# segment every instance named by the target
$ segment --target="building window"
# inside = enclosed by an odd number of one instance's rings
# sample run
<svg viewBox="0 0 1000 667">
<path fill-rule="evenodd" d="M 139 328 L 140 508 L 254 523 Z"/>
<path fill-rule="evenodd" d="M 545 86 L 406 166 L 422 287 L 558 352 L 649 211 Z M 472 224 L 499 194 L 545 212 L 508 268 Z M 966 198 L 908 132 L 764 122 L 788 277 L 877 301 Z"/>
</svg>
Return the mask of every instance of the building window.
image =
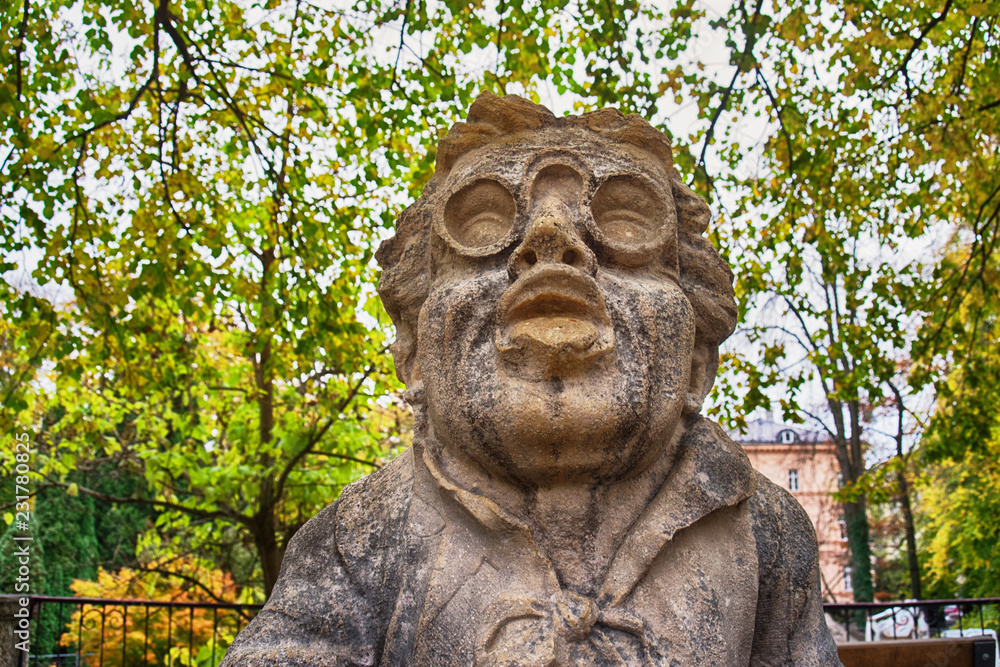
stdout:
<svg viewBox="0 0 1000 667">
<path fill-rule="evenodd" d="M 843 569 L 843 586 L 844 590 L 849 592 L 853 592 L 852 571 L 852 567 L 846 565 Z"/>
<path fill-rule="evenodd" d="M 799 472 L 796 468 L 791 470 L 789 470 L 788 477 L 788 487 L 790 491 L 799 491 Z"/>
<path fill-rule="evenodd" d="M 795 435 L 793 431 L 785 430 L 780 433 L 780 440 L 782 444 L 791 444 L 795 442 Z"/>
<path fill-rule="evenodd" d="M 842 518 L 838 521 L 840 532 L 840 540 L 846 542 L 848 539 L 846 521 Z"/>
</svg>

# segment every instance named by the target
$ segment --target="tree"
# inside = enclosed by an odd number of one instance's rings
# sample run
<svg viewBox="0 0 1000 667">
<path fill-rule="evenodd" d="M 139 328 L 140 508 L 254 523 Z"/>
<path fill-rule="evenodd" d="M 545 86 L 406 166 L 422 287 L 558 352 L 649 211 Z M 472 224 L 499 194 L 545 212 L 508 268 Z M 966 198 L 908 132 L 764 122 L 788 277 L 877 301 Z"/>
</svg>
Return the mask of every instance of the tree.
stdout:
<svg viewBox="0 0 1000 667">
<path fill-rule="evenodd" d="M 274 586 L 284 549 L 298 527 L 358 475 L 378 467 L 388 454 L 381 420 L 393 411 L 374 399 L 396 388 L 386 348 L 384 316 L 373 293 L 373 250 L 400 208 L 430 175 L 435 140 L 481 88 L 521 81 L 531 92 L 541 79 L 568 86 L 575 80 L 574 55 L 584 54 L 588 71 L 607 75 L 590 92 L 611 91 L 628 100 L 630 88 L 603 63 L 627 69 L 625 52 L 592 36 L 625 34 L 636 7 L 542 2 L 532 14 L 509 8 L 492 17 L 462 3 L 447 5 L 357 3 L 349 8 L 327 10 L 306 2 L 167 0 L 145 3 L 65 0 L 4 6 L 0 38 L 5 77 L 0 92 L 3 121 L 3 269 L 33 251 L 40 256 L 32 275 L 37 285 L 60 285 L 67 294 L 52 300 L 3 283 L 3 315 L 12 362 L 4 390 L 4 426 L 35 429 L 41 482 L 110 502 L 147 504 L 161 513 L 138 549 L 212 551 L 223 536 L 254 548 L 265 594 Z M 153 497 L 117 496 L 70 481 L 73 471 L 92 468 L 100 460 L 140 475 Z M 493 71 L 469 73 L 461 63 L 468 54 L 496 48 L 502 59 Z M 36 429 L 42 415 L 56 409 L 63 416 L 43 432 Z M 388 55 L 381 50 L 386 33 L 394 35 Z M 552 63 L 538 54 L 548 50 L 561 55 Z M 54 387 L 37 380 L 43 367 Z M 639 97 L 650 93 L 637 76 Z"/>
<path fill-rule="evenodd" d="M 32 247 L 45 251 L 34 273 L 39 283 L 55 280 L 71 287 L 74 301 L 66 307 L 6 287 L 6 316 L 18 326 L 17 350 L 23 358 L 54 362 L 55 389 L 46 400 L 64 413 L 38 444 L 38 469 L 48 484 L 70 487 L 65 475 L 101 458 L 143 475 L 155 498 L 119 498 L 82 486 L 78 492 L 106 500 L 142 502 L 164 511 L 160 524 L 188 528 L 185 541 L 207 542 L 228 523 L 247 536 L 259 556 L 265 592 L 274 584 L 285 544 L 300 524 L 358 474 L 357 464 L 378 467 L 379 435 L 363 423 L 371 409 L 368 398 L 392 388 L 381 329 L 358 322 L 370 300 L 371 246 L 354 235 L 370 239 L 387 219 L 385 182 L 368 156 L 379 152 L 386 125 L 370 120 L 363 97 L 334 97 L 332 91 L 351 89 L 333 55 L 364 43 L 361 29 L 299 3 L 280 7 L 262 24 L 264 6 L 228 4 L 30 3 L 5 9 L 7 72 L 3 90 L 9 151 L 3 190 L 7 254 Z M 410 150 L 396 140 L 395 150 L 382 151 L 394 168 Z M 7 398 L 40 391 L 39 387 L 11 381 Z M 361 72 L 352 87 L 368 86 Z M 67 16 L 82 11 L 78 27 Z"/>
<path fill-rule="evenodd" d="M 888 386 L 892 390 L 897 416 L 897 425 L 895 437 L 896 455 L 894 460 L 899 504 L 901 509 L 906 546 L 908 571 L 910 584 L 910 593 L 909 598 L 922 599 L 922 587 L 916 538 L 916 533 L 908 466 L 911 452 L 904 451 L 904 416 L 906 411 L 904 397 L 895 384 L 889 381 Z"/>
<path fill-rule="evenodd" d="M 763 108 L 772 122 L 756 155 L 761 167 L 742 179 L 735 169 L 720 177 L 708 179 L 703 148 L 699 174 L 720 196 L 734 198 L 736 222 L 722 239 L 739 265 L 744 307 L 772 308 L 746 330 L 758 353 L 731 359 L 732 367 L 743 375 L 748 407 L 770 404 L 765 388 L 780 383 L 786 390 L 780 404 L 789 418 L 815 417 L 837 443 L 844 482 L 849 539 L 854 559 L 856 599 L 870 599 L 872 591 L 865 498 L 860 482 L 866 470 L 864 417 L 887 393 L 896 373 L 895 358 L 938 353 L 951 347 L 950 332 L 905 321 L 910 312 L 938 323 L 945 313 L 928 310 L 927 291 L 958 297 L 985 286 L 984 262 L 994 251 L 1000 219 L 1000 170 L 995 169 L 1000 99 L 988 82 L 996 78 L 998 34 L 996 4 L 944 1 L 938 6 L 889 3 L 806 3 L 787 7 L 735 4 L 727 17 L 734 70 L 729 87 L 705 94 L 720 99 L 703 143 L 706 148 L 721 131 L 733 131 L 727 113 L 741 117 Z M 953 273 L 940 267 L 930 279 L 923 263 L 902 261 L 897 257 L 942 227 L 972 233 Z M 731 168 L 741 162 L 744 148 L 730 137 L 718 152 Z M 825 410 L 818 414 L 808 403 L 807 381 L 819 382 Z M 911 375 L 915 391 L 928 383 L 928 375 Z M 756 215 L 764 221 L 763 229 L 738 219 Z"/>
<path fill-rule="evenodd" d="M 928 466 L 921 484 L 923 495 L 923 530 L 926 536 L 924 567 L 933 596 L 987 597 L 995 596 L 1000 587 L 996 564 L 1000 558 L 1000 534 L 995 524 L 1000 505 L 996 502 L 1000 491 L 1000 449 L 994 436 L 983 451 L 967 450 L 958 458 L 949 457 Z"/>
<path fill-rule="evenodd" d="M 996 565 L 1000 557 L 1000 532 L 997 528 L 996 516 L 1000 509 L 1000 466 L 1000 448 L 994 435 L 983 451 L 967 450 L 959 457 L 949 457 L 928 466 L 921 484 L 923 495 L 923 528 L 926 538 L 924 567 L 933 596 L 994 597 L 1000 588 Z"/>
<path fill-rule="evenodd" d="M 117 569 L 136 565 L 135 552 L 139 532 L 156 520 L 156 512 L 149 507 L 135 504 L 109 505 L 90 496 L 71 495 L 61 488 L 46 488 L 36 494 L 32 511 L 36 522 L 33 533 L 31 593 L 43 595 L 63 596 L 71 594 L 70 584 L 75 580 L 92 579 L 100 568 Z M 93 488 L 99 493 L 123 496 L 144 495 L 133 488 L 142 479 L 126 474 L 106 462 L 95 467 L 89 476 L 78 470 L 68 476 L 70 483 Z M 3 566 L 0 570 L 0 590 L 14 591 L 18 561 L 13 555 L 18 545 L 13 539 L 18 532 L 12 525 L 0 538 L 0 553 L 4 553 Z M 13 483 L 2 486 L 5 498 L 15 497 Z M 13 520 L 13 511 L 5 511 L 5 519 Z"/>
<path fill-rule="evenodd" d="M 1000 508 L 1000 417 L 996 408 L 1000 401 L 1000 289 L 1000 274 L 996 258 L 991 258 L 983 273 L 983 285 L 966 293 L 960 303 L 951 305 L 949 316 L 929 320 L 928 328 L 942 322 L 956 341 L 948 353 L 935 359 L 936 365 L 927 370 L 937 373 L 937 408 L 921 444 L 920 454 L 925 468 L 918 485 L 922 496 L 922 525 L 926 540 L 924 565 L 926 576 L 935 595 L 994 596 L 1000 591 L 997 563 L 1000 558 L 1000 530 L 995 519 Z M 950 263 L 959 260 L 969 250 L 959 247 L 945 259 Z"/>
<path fill-rule="evenodd" d="M 747 327 L 765 372 L 733 358 L 749 407 L 766 402 L 766 388 L 784 378 L 786 413 L 802 417 L 801 389 L 810 376 L 822 385 L 825 423 L 840 446 L 845 480 L 852 484 L 864 471 L 864 414 L 885 392 L 897 356 L 909 352 L 908 328 L 898 321 L 925 276 L 920 267 L 887 263 L 865 248 L 875 241 L 886 256 L 934 227 L 962 222 L 970 239 L 953 272 L 943 265 L 927 287 L 956 299 L 986 279 L 979 267 L 994 251 L 1000 206 L 996 160 L 997 3 L 942 0 L 941 7 L 816 1 L 790 6 L 739 3 L 709 23 L 706 7 L 685 0 L 662 11 L 651 4 L 556 0 L 498 5 L 356 2 L 328 10 L 300 0 L 158 0 L 149 4 L 81 0 L 27 1 L 0 8 L 2 159 L 0 251 L 4 270 L 35 254 L 34 282 L 64 290 L 58 299 L 0 283 L 4 344 L 4 432 L 33 426 L 55 405 L 66 412 L 39 443 L 37 467 L 47 484 L 68 486 L 71 471 L 103 458 L 141 474 L 153 497 L 141 501 L 163 512 L 145 547 L 212 548 L 220 532 L 254 549 L 265 592 L 273 585 L 285 546 L 300 524 L 350 480 L 385 460 L 384 434 L 372 423 L 386 408 L 374 398 L 396 389 L 386 351 L 386 320 L 373 296 L 373 249 L 431 173 L 435 141 L 483 89 L 557 98 L 581 111 L 607 105 L 642 114 L 675 136 L 677 167 L 723 210 L 716 236 L 739 267 L 743 314 L 754 319 L 769 293 L 802 344 L 809 373 L 785 369 L 794 339 L 778 339 L 772 323 Z M 848 504 L 860 600 L 868 589 L 864 495 Z M 949 348 L 950 329 L 943 325 L 923 333 L 918 351 L 932 359 Z M 700 40 L 718 38 L 730 52 L 728 67 L 713 69 L 714 51 L 698 52 Z M 762 113 L 757 142 L 737 133 L 741 121 Z M 686 99 L 696 103 L 694 132 L 681 120 Z M 744 158 L 749 144 L 759 166 L 748 175 Z"/>
</svg>

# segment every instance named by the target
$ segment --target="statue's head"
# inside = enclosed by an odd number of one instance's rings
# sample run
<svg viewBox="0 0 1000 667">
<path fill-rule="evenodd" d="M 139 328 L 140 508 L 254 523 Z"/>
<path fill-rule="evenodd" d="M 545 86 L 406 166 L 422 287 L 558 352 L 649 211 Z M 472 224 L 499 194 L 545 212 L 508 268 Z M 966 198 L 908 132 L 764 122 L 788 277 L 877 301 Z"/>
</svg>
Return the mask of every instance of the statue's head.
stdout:
<svg viewBox="0 0 1000 667">
<path fill-rule="evenodd" d="M 731 270 L 704 236 L 710 216 L 707 204 L 684 185 L 673 165 L 669 140 L 640 117 L 607 110 L 562 119 L 520 97 L 482 94 L 471 107 L 467 123 L 457 123 L 439 145 L 435 173 L 417 202 L 400 214 L 395 237 L 385 242 L 376 256 L 384 269 L 378 292 L 398 331 L 392 350 L 399 378 L 412 389 L 438 442 L 477 461 L 489 472 L 528 485 L 619 479 L 644 468 L 668 446 L 683 415 L 697 413 L 716 376 L 719 344 L 734 331 L 736 312 Z"/>
</svg>

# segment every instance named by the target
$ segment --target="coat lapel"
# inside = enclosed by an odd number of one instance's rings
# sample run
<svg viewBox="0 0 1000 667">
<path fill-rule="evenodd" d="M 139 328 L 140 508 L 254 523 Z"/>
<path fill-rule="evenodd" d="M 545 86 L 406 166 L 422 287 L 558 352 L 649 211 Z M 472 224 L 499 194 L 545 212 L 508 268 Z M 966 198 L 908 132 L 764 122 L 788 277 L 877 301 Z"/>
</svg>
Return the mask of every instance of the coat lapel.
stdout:
<svg viewBox="0 0 1000 667">
<path fill-rule="evenodd" d="M 751 496 L 757 485 L 756 475 L 745 453 L 714 422 L 700 418 L 686 425 L 688 429 L 679 444 L 681 449 L 675 464 L 660 490 L 634 525 L 616 553 L 598 596 L 601 606 L 619 606 L 643 577 L 664 547 L 678 532 L 718 509 L 735 505 Z"/>
</svg>

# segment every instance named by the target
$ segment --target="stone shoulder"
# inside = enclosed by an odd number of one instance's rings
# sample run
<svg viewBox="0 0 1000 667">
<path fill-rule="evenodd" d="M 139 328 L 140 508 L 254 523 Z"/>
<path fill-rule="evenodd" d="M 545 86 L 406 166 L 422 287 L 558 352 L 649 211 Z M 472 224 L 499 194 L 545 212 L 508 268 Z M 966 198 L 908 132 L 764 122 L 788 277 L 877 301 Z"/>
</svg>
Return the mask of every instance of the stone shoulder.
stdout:
<svg viewBox="0 0 1000 667">
<path fill-rule="evenodd" d="M 801 504 L 786 490 L 759 474 L 757 492 L 748 500 L 757 546 L 759 567 L 757 612 L 750 667 L 840 667 L 836 646 L 825 624 L 818 566 L 818 548 L 812 523 Z"/>
<path fill-rule="evenodd" d="M 396 529 L 400 521 L 405 521 L 412 494 L 412 450 L 408 450 L 381 469 L 354 482 L 344 488 L 340 498 L 321 510 L 298 531 L 289 544 L 289 553 L 316 549 L 345 548 L 351 553 L 357 555 L 364 547 L 378 541 L 377 533 Z"/>
<path fill-rule="evenodd" d="M 762 577 L 777 565 L 786 571 L 792 580 L 803 585 L 809 584 L 818 556 L 818 549 L 814 527 L 806 511 L 791 493 L 757 472 L 758 480 L 757 490 L 748 501 L 755 532 Z"/>
<path fill-rule="evenodd" d="M 374 665 L 385 635 L 385 627 L 399 587 L 399 565 L 412 489 L 412 456 L 407 452 L 374 474 L 348 486 L 337 500 L 308 521 L 293 537 L 283 560 L 281 574 L 264 609 L 238 636 L 222 662 L 223 667 L 266 667 Z"/>
<path fill-rule="evenodd" d="M 380 470 L 357 481 L 345 488 L 336 504 L 337 546 L 350 570 L 352 563 L 362 562 L 371 564 L 387 551 L 397 552 L 402 548 L 406 533 L 405 529 L 413 494 L 413 450 L 410 448 Z"/>
</svg>

